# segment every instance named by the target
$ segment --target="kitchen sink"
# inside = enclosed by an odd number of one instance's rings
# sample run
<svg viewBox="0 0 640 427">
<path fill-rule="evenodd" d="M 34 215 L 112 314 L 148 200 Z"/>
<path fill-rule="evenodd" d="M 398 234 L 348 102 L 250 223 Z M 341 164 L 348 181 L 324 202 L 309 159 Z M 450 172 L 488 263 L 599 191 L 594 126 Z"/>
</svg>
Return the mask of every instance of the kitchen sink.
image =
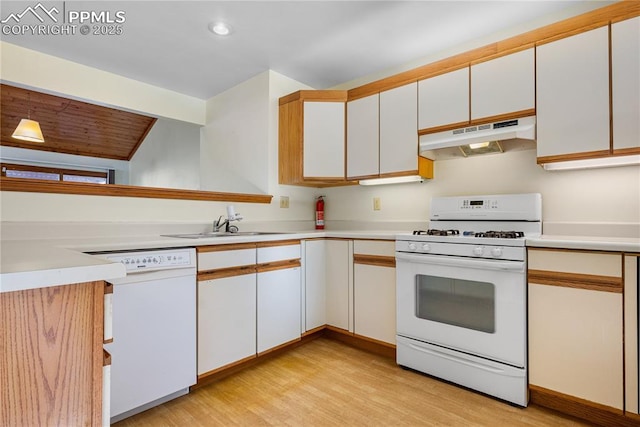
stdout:
<svg viewBox="0 0 640 427">
<path fill-rule="evenodd" d="M 290 233 L 276 232 L 254 232 L 249 231 L 245 232 L 213 232 L 195 233 L 179 234 L 175 234 L 161 235 L 164 237 L 182 238 L 191 239 L 214 238 L 218 237 L 251 236 L 269 235 L 284 234 L 288 234 Z"/>
</svg>

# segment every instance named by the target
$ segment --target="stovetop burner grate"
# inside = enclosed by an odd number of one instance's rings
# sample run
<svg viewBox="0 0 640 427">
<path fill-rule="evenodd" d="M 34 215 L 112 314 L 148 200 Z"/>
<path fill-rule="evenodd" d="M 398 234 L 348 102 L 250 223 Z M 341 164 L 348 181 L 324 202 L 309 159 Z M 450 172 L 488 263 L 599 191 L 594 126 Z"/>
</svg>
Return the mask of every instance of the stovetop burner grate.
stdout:
<svg viewBox="0 0 640 427">
<path fill-rule="evenodd" d="M 484 232 L 475 233 L 474 237 L 492 238 L 496 238 L 511 239 L 520 238 L 524 237 L 524 232 L 520 231 L 488 231 Z"/>
<path fill-rule="evenodd" d="M 451 236 L 458 235 L 460 234 L 459 230 L 452 229 L 448 230 L 429 229 L 427 230 L 417 230 L 413 231 L 413 235 L 423 235 L 444 236 Z"/>
</svg>

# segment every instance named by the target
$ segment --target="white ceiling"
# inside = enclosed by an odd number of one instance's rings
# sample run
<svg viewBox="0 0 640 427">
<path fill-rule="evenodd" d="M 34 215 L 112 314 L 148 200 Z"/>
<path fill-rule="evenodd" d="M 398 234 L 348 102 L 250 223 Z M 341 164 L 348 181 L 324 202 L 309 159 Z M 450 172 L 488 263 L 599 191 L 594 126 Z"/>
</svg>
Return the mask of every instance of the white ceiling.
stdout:
<svg viewBox="0 0 640 427">
<path fill-rule="evenodd" d="M 275 71 L 318 89 L 323 89 L 376 73 L 511 29 L 529 26 L 531 22 L 542 22 L 552 16 L 578 14 L 612 2 L 563 0 L 545 1 L 476 1 L 91 1 L 41 2 L 48 7 L 55 5 L 62 10 L 125 11 L 126 21 L 122 24 L 123 34 L 108 36 L 86 35 L 61 36 L 1 35 L 2 40 L 203 99 L 207 99 L 268 69 Z M 232 26 L 233 34 L 225 39 L 208 31 L 208 23 L 222 19 Z M 4 20 L 11 12 L 18 13 L 38 1 L 3 2 L 0 14 Z"/>
</svg>

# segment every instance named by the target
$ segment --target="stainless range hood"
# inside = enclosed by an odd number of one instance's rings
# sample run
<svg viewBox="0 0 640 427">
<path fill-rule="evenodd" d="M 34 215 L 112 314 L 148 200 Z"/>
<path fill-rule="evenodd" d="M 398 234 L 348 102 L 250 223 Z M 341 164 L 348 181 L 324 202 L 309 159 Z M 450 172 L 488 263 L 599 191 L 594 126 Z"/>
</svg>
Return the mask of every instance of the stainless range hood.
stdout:
<svg viewBox="0 0 640 427">
<path fill-rule="evenodd" d="M 454 147 L 465 148 L 460 150 L 465 156 L 476 154 L 484 154 L 503 151 L 501 141 L 508 141 L 512 140 L 532 144 L 535 140 L 535 128 L 536 120 L 535 116 L 471 126 L 420 136 L 420 155 L 429 158 L 434 158 L 437 150 Z M 490 147 L 494 147 L 493 151 Z"/>
</svg>

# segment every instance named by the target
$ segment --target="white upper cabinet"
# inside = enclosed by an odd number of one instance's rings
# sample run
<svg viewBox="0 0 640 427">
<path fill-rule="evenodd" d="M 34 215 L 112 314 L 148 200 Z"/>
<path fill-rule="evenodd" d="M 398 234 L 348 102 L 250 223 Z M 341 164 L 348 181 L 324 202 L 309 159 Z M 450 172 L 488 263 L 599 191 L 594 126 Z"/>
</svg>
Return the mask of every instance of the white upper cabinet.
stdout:
<svg viewBox="0 0 640 427">
<path fill-rule="evenodd" d="M 380 93 L 380 150 L 380 175 L 417 170 L 418 166 L 418 121 L 417 83 L 412 83 Z"/>
<path fill-rule="evenodd" d="M 537 47 L 536 59 L 537 99 L 537 157 L 570 155 L 566 158 L 587 157 L 608 152 L 610 144 L 609 111 L 609 46 L 608 27 L 602 27 L 546 44 Z"/>
<path fill-rule="evenodd" d="M 505 114 L 535 109 L 535 78 L 534 74 L 535 64 L 534 48 L 504 56 L 471 66 L 471 121 Z"/>
<path fill-rule="evenodd" d="M 345 117 L 344 102 L 315 102 L 305 101 L 304 105 L 303 134 L 304 147 L 303 154 L 303 164 L 304 178 L 344 178 Z"/>
<path fill-rule="evenodd" d="M 375 94 L 352 101 L 347 103 L 347 177 L 349 178 L 379 175 L 379 95 Z"/>
<path fill-rule="evenodd" d="M 613 145 L 614 151 L 640 147 L 640 16 L 632 19 L 612 24 L 612 33 L 611 55 L 612 63 L 612 95 L 613 117 Z"/>
<path fill-rule="evenodd" d="M 420 130 L 442 126 L 469 122 L 469 67 L 432 77 L 418 82 L 418 126 Z"/>
<path fill-rule="evenodd" d="M 347 103 L 347 178 L 370 177 L 381 175 L 414 171 L 418 170 L 417 99 L 417 82 L 406 85 L 352 101 Z"/>
</svg>

